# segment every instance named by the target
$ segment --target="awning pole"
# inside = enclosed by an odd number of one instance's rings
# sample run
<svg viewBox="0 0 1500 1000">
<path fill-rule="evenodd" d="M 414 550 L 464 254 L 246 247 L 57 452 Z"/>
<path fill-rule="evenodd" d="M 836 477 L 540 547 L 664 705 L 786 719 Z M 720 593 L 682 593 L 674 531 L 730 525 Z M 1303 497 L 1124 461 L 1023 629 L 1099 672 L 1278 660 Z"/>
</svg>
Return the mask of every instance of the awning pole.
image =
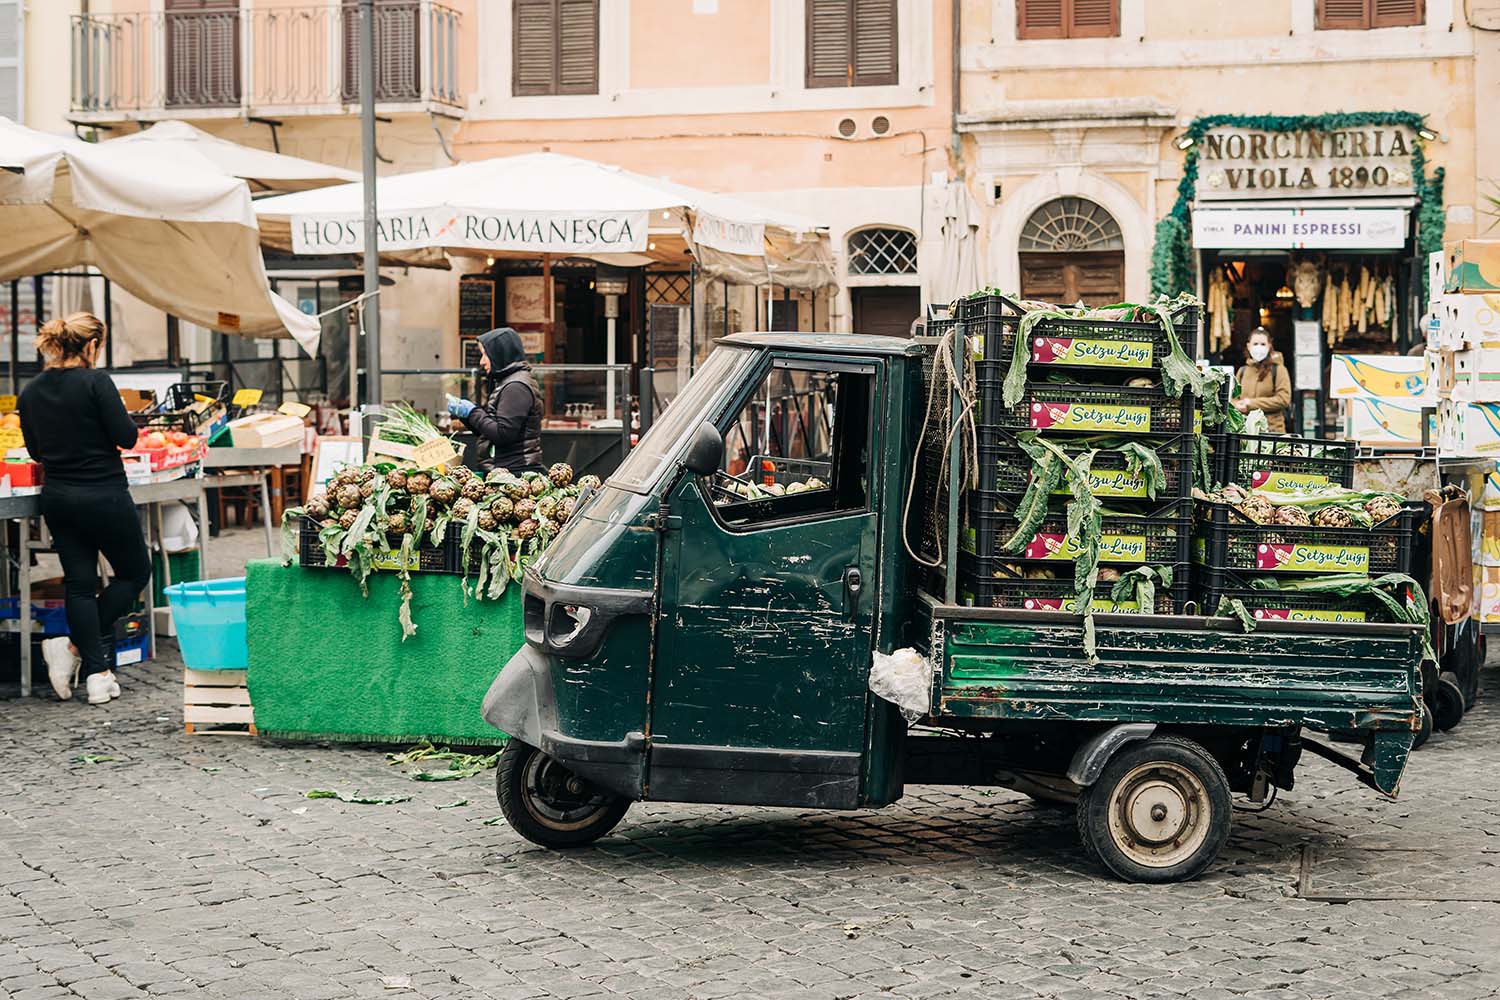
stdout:
<svg viewBox="0 0 1500 1000">
<path fill-rule="evenodd" d="M 379 289 L 378 233 L 377 220 L 374 37 L 374 0 L 360 0 L 360 72 L 363 187 L 363 205 L 365 236 L 364 265 L 364 292 L 372 297 Z M 376 299 L 361 310 L 363 320 L 361 325 L 366 339 L 367 402 L 378 406 L 382 401 L 380 337 L 380 303 Z M 357 375 L 351 370 L 351 383 Z"/>
</svg>

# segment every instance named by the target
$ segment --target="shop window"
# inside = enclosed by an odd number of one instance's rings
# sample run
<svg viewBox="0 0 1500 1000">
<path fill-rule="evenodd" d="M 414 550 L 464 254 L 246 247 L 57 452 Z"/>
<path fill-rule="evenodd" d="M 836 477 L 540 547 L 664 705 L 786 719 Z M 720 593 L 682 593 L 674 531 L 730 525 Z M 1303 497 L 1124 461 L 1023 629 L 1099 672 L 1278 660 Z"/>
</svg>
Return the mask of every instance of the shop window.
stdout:
<svg viewBox="0 0 1500 1000">
<path fill-rule="evenodd" d="M 861 366 L 821 366 L 778 360 L 722 430 L 725 444 L 723 465 L 708 487 L 719 516 L 732 525 L 869 509 L 868 478 L 874 371 Z"/>
<path fill-rule="evenodd" d="M 1119 0 L 1017 0 L 1017 23 L 1018 37 L 1025 39 L 1048 39 L 1118 37 L 1120 33 Z"/>
<path fill-rule="evenodd" d="M 1317 0 L 1317 27 L 1321 30 L 1365 30 L 1376 28 L 1422 25 L 1425 21 L 1425 0 Z"/>
<path fill-rule="evenodd" d="M 898 84 L 897 37 L 897 0 L 806 0 L 806 84 L 809 88 L 890 85 Z"/>
<path fill-rule="evenodd" d="M 598 94 L 599 32 L 599 0 L 513 0 L 513 74 L 512 91 L 515 96 L 571 95 Z"/>
<path fill-rule="evenodd" d="M 915 237 L 908 231 L 889 228 L 871 228 L 857 231 L 849 235 L 847 243 L 848 259 L 848 274 L 853 275 L 915 275 L 917 271 L 917 247 Z"/>
</svg>

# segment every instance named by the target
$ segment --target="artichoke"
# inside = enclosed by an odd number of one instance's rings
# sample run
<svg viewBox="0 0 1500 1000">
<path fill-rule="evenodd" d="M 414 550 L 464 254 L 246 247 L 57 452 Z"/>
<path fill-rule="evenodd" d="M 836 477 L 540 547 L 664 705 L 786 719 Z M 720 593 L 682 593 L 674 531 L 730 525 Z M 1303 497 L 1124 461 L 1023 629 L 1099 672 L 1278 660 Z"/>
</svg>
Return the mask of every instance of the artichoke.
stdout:
<svg viewBox="0 0 1500 1000">
<path fill-rule="evenodd" d="M 477 524 L 478 528 L 488 531 L 493 531 L 497 526 L 498 522 L 492 510 L 485 508 L 481 508 L 477 517 Z"/>
<path fill-rule="evenodd" d="M 529 493 L 527 485 L 523 480 L 513 477 L 509 477 L 502 482 L 502 487 L 507 496 L 514 501 L 518 501 L 527 497 Z"/>
<path fill-rule="evenodd" d="M 320 527 L 325 528 L 333 527 L 339 524 L 338 520 L 332 517 L 326 517 L 320 521 Z"/>
<path fill-rule="evenodd" d="M 508 470 L 503 468 L 491 469 L 484 478 L 484 482 L 489 485 L 494 486 L 502 485 L 510 476 Z"/>
<path fill-rule="evenodd" d="M 464 498 L 477 502 L 485 496 L 487 491 L 483 482 L 476 477 L 471 476 L 462 483 L 461 494 Z"/>
<path fill-rule="evenodd" d="M 451 510 L 452 517 L 457 520 L 466 521 L 472 512 L 476 509 L 476 505 L 474 501 L 465 497 L 461 497 L 454 501 Z"/>
<path fill-rule="evenodd" d="M 1243 502 L 1250 494 L 1247 490 L 1235 483 L 1230 483 L 1223 486 L 1220 492 L 1222 497 L 1223 502 L 1237 505 Z"/>
<path fill-rule="evenodd" d="M 582 488 L 597 490 L 602 487 L 602 480 L 596 475 L 589 474 L 581 477 L 578 481 L 578 485 Z"/>
<path fill-rule="evenodd" d="M 1383 521 L 1399 513 L 1402 506 L 1400 499 L 1390 495 L 1382 495 L 1373 498 L 1364 505 L 1364 509 L 1376 523 Z"/>
<path fill-rule="evenodd" d="M 369 479 L 361 482 L 358 488 L 362 500 L 369 500 L 373 495 L 376 485 L 376 479 Z"/>
<path fill-rule="evenodd" d="M 369 482 L 373 483 L 378 474 L 376 469 L 372 466 L 363 466 L 358 469 L 356 473 L 356 481 L 362 483 Z"/>
<path fill-rule="evenodd" d="M 781 484 L 775 483 L 765 484 L 764 490 L 772 496 L 783 496 L 787 492 L 787 488 Z"/>
<path fill-rule="evenodd" d="M 532 519 L 536 512 L 536 501 L 527 498 L 515 502 L 512 517 L 515 521 L 520 522 L 526 521 Z"/>
<path fill-rule="evenodd" d="M 572 516 L 577 503 L 576 498 L 571 497 L 567 497 L 559 501 L 556 511 L 556 519 L 560 524 L 567 523 Z"/>
<path fill-rule="evenodd" d="M 1274 516 L 1274 508 L 1270 501 L 1259 495 L 1251 494 L 1238 504 L 1237 508 L 1239 512 L 1252 521 L 1259 524 L 1271 523 Z"/>
<path fill-rule="evenodd" d="M 1302 526 L 1311 524 L 1311 518 L 1302 508 L 1294 506 L 1283 506 L 1275 508 L 1273 521 L 1277 524 L 1291 526 Z"/>
<path fill-rule="evenodd" d="M 1328 506 L 1317 511 L 1313 516 L 1312 520 L 1315 525 L 1326 527 L 1345 528 L 1354 526 L 1355 520 L 1349 511 L 1337 506 Z"/>
<path fill-rule="evenodd" d="M 407 514 L 401 511 L 396 511 L 389 514 L 387 520 L 387 528 L 388 532 L 396 534 L 403 534 L 407 532 L 409 525 Z"/>
<path fill-rule="evenodd" d="M 494 516 L 499 521 L 507 521 L 512 517 L 514 510 L 514 503 L 507 497 L 502 495 L 494 499 L 490 505 L 490 509 Z"/>
<path fill-rule="evenodd" d="M 345 510 L 340 516 L 338 520 L 339 526 L 346 531 L 352 528 L 358 516 L 358 511 L 352 510 Z"/>
<path fill-rule="evenodd" d="M 447 478 L 435 479 L 429 488 L 429 494 L 434 501 L 441 504 L 447 504 L 452 502 L 459 496 L 459 489 L 452 479 Z"/>
<path fill-rule="evenodd" d="M 545 537 L 549 537 L 556 534 L 558 526 L 552 519 L 538 517 L 536 520 L 538 534 Z"/>
<path fill-rule="evenodd" d="M 407 478 L 407 490 L 414 495 L 425 495 L 429 493 L 432 481 L 430 475 L 425 472 L 415 472 L 409 474 Z"/>
<path fill-rule="evenodd" d="M 363 499 L 360 487 L 350 483 L 340 487 L 337 494 L 337 502 L 339 507 L 345 510 L 357 509 L 361 504 Z"/>
<path fill-rule="evenodd" d="M 553 485 L 560 489 L 570 485 L 574 477 L 574 472 L 571 466 L 566 463 L 560 462 L 553 464 L 549 469 L 547 475 Z"/>
<path fill-rule="evenodd" d="M 546 477 L 536 474 L 532 474 L 532 478 L 527 481 L 527 488 L 529 495 L 535 498 L 543 495 L 552 489 L 551 481 Z"/>
<path fill-rule="evenodd" d="M 545 518 L 550 519 L 554 518 L 558 503 L 557 498 L 550 496 L 544 496 L 537 500 L 535 509 L 538 520 Z"/>
<path fill-rule="evenodd" d="M 393 490 L 406 490 L 408 474 L 406 470 L 401 468 L 396 468 L 387 473 L 386 478 L 386 482 Z"/>
<path fill-rule="evenodd" d="M 307 516 L 320 521 L 326 518 L 329 513 L 329 500 L 326 493 L 318 492 L 311 496 L 305 506 Z"/>
<path fill-rule="evenodd" d="M 459 465 L 451 470 L 450 474 L 457 484 L 461 487 L 476 478 L 473 472 L 467 466 Z"/>
<path fill-rule="evenodd" d="M 514 533 L 517 538 L 523 540 L 528 539 L 535 535 L 538 529 L 538 523 L 534 520 L 528 518 L 521 521 L 514 529 Z"/>
</svg>

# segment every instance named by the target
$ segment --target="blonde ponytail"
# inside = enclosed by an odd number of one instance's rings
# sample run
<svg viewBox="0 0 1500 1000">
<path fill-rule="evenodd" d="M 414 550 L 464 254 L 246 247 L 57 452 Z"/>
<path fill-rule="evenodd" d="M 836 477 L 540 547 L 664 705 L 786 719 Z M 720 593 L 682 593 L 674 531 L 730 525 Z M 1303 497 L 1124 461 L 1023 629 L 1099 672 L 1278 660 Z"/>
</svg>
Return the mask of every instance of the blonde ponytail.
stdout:
<svg viewBox="0 0 1500 1000">
<path fill-rule="evenodd" d="M 80 359 L 87 364 L 89 360 L 84 353 L 90 343 L 102 343 L 106 335 L 106 326 L 98 317 L 86 312 L 76 312 L 64 318 L 50 320 L 39 329 L 36 342 L 38 352 L 43 355 L 48 367 L 62 367 Z"/>
</svg>

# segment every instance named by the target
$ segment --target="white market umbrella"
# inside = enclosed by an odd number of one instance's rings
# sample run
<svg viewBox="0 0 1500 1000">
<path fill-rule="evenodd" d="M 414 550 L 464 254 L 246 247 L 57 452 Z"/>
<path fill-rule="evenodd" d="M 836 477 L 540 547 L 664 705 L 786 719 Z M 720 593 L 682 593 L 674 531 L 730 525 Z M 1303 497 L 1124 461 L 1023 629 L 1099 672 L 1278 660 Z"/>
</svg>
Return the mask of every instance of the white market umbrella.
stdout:
<svg viewBox="0 0 1500 1000">
<path fill-rule="evenodd" d="M 955 178 L 948 183 L 944 198 L 943 219 L 941 227 L 942 241 L 942 258 L 934 279 L 930 297 L 933 302 L 947 303 L 977 290 L 980 285 L 978 258 L 978 238 L 979 214 L 977 206 L 963 181 Z"/>
<path fill-rule="evenodd" d="M 78 266 L 92 266 L 133 295 L 155 308 L 206 328 L 247 336 L 294 337 L 310 355 L 317 352 L 320 324 L 271 291 L 260 250 L 258 231 L 248 186 L 241 180 L 196 167 L 142 145 L 94 144 L 34 131 L 0 116 L 0 147 L 22 172 L 0 172 L 0 282 Z"/>
<path fill-rule="evenodd" d="M 243 179 L 256 191 L 292 192 L 357 181 L 360 175 L 354 171 L 240 144 L 212 135 L 186 122 L 173 120 L 160 122 L 142 131 L 111 140 L 105 145 L 144 145 L 179 162 L 222 174 Z"/>
<path fill-rule="evenodd" d="M 451 253 L 576 256 L 620 264 L 645 264 L 654 260 L 677 259 L 689 247 L 707 272 L 740 281 L 765 281 L 768 261 L 780 265 L 783 243 L 801 248 L 785 271 L 775 270 L 776 283 L 819 288 L 833 280 L 826 230 L 808 221 L 783 218 L 739 200 L 631 172 L 609 165 L 561 154 L 537 153 L 462 163 L 454 166 L 384 177 L 377 182 L 381 253 L 440 250 Z M 362 184 L 350 184 L 258 200 L 255 207 L 268 243 L 301 254 L 343 254 L 363 252 Z"/>
</svg>

